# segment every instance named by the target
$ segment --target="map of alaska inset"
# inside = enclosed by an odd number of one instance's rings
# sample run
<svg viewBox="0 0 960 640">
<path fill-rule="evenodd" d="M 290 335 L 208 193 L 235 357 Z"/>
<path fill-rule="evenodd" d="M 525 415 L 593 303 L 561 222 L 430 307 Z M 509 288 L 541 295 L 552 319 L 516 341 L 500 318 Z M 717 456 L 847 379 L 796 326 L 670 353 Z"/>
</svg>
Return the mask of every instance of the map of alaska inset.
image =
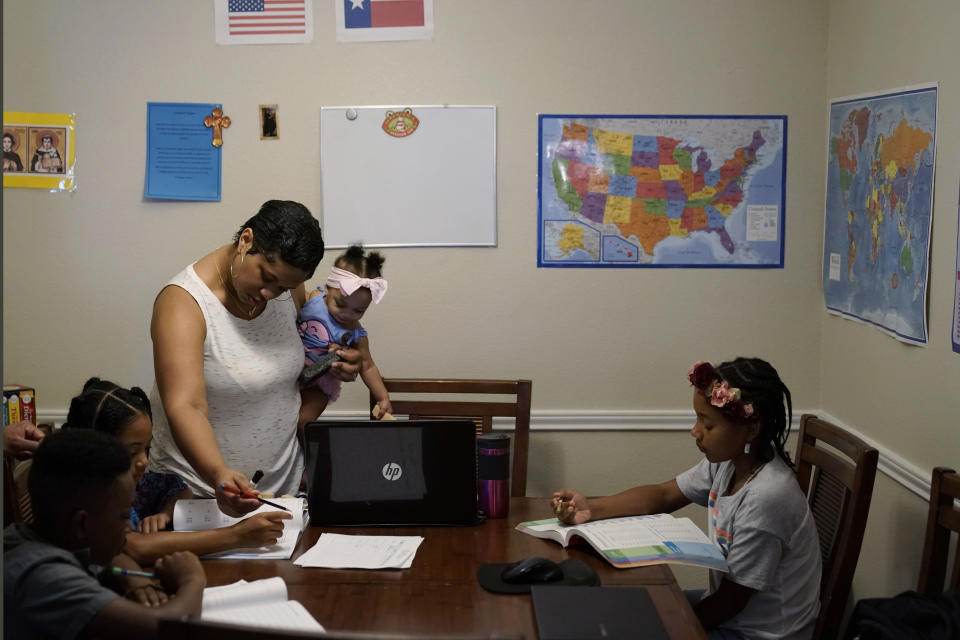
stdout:
<svg viewBox="0 0 960 640">
<path fill-rule="evenodd" d="M 783 267 L 786 134 L 786 116 L 627 116 L 541 115 L 539 119 L 539 267 L 584 267 Z"/>
</svg>

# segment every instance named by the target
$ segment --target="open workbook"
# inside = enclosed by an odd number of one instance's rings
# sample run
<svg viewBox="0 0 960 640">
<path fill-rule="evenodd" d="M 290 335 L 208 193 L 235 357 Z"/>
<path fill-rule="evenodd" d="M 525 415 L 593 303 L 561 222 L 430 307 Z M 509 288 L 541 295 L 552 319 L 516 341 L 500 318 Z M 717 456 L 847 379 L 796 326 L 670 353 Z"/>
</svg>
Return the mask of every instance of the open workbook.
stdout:
<svg viewBox="0 0 960 640">
<path fill-rule="evenodd" d="M 284 526 L 281 538 L 272 546 L 247 549 L 237 549 L 208 555 L 203 557 L 259 559 L 290 559 L 308 519 L 304 511 L 304 500 L 300 498 L 271 498 L 271 501 L 286 507 L 293 517 L 283 521 Z M 198 531 L 230 526 L 257 513 L 276 510 L 273 506 L 264 504 L 258 509 L 240 518 L 231 517 L 221 512 L 215 499 L 188 499 L 176 501 L 174 509 L 173 522 L 173 531 Z"/>
<path fill-rule="evenodd" d="M 201 619 L 205 620 L 276 629 L 325 631 L 323 627 L 298 601 L 288 600 L 286 584 L 282 578 L 275 577 L 249 582 L 241 580 L 231 585 L 204 588 Z"/>
<path fill-rule="evenodd" d="M 516 530 L 538 537 L 553 540 L 566 547 L 578 536 L 591 545 L 612 565 L 618 568 L 628 568 L 660 563 L 675 563 L 696 565 L 723 571 L 728 571 L 726 560 L 720 551 L 689 518 L 675 518 L 667 513 L 644 516 L 632 516 L 593 521 L 578 525 L 563 525 L 555 518 L 519 523 Z"/>
</svg>

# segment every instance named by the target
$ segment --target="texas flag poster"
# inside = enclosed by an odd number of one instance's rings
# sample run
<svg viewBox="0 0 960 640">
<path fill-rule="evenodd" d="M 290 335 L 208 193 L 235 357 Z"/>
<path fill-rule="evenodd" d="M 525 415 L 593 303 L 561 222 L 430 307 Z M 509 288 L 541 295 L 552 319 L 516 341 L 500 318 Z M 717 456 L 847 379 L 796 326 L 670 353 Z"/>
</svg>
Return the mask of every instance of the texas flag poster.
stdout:
<svg viewBox="0 0 960 640">
<path fill-rule="evenodd" d="M 335 0 L 337 40 L 341 42 L 407 40 L 422 40 L 431 39 L 433 35 L 433 0 Z"/>
</svg>

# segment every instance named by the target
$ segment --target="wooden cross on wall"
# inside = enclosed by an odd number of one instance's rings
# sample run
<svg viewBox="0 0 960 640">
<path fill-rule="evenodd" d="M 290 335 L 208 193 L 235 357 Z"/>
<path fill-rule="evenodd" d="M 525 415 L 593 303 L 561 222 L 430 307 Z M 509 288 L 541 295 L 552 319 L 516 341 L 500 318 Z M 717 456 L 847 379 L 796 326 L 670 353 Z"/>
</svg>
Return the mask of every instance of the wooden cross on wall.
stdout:
<svg viewBox="0 0 960 640">
<path fill-rule="evenodd" d="M 213 146 L 218 147 L 223 146 L 222 132 L 222 128 L 226 128 L 230 126 L 231 122 L 229 117 L 223 115 L 223 110 L 218 107 L 212 111 L 212 114 L 205 117 L 203 122 L 206 127 L 212 127 L 213 131 L 213 138 L 212 142 Z"/>
</svg>

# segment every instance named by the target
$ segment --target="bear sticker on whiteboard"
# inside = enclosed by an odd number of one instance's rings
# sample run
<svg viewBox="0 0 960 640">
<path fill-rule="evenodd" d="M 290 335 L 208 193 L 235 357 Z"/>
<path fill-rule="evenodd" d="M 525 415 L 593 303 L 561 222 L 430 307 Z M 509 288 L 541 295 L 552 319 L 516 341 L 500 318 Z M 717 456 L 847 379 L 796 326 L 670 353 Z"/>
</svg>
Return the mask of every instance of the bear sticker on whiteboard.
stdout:
<svg viewBox="0 0 960 640">
<path fill-rule="evenodd" d="M 410 108 L 407 108 L 401 111 L 387 111 L 382 126 L 384 132 L 393 137 L 405 137 L 413 133 L 419 125 L 419 121 Z"/>
</svg>

